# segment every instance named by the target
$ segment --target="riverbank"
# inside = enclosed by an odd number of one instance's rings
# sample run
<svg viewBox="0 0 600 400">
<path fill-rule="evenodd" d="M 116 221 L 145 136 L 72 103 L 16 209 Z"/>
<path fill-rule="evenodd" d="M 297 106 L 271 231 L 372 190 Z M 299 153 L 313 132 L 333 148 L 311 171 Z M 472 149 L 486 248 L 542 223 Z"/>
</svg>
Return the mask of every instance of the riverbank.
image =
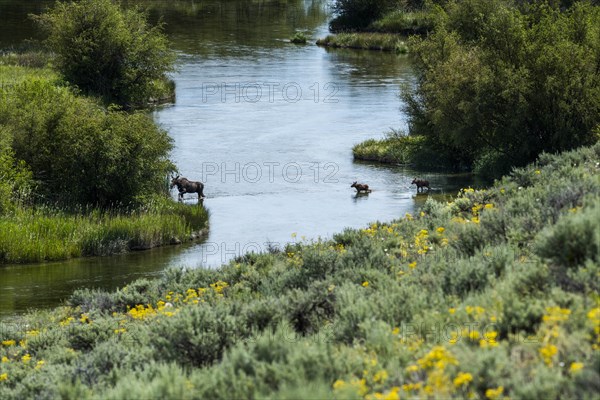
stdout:
<svg viewBox="0 0 600 400">
<path fill-rule="evenodd" d="M 409 49 L 405 42 L 405 37 L 396 34 L 384 33 L 340 33 L 333 35 L 329 35 L 322 39 L 317 40 L 316 44 L 320 46 L 336 48 L 342 48 L 387 51 L 395 51 L 396 53 L 403 54 L 407 53 Z"/>
<path fill-rule="evenodd" d="M 142 280 L 111 293 L 89 290 L 77 291 L 65 306 L 46 312 L 34 312 L 2 325 L 0 332 L 0 396 L 7 399 L 40 396 L 76 398 L 251 398 L 260 397 L 293 398 L 467 397 L 476 398 L 592 398 L 597 392 L 600 334 L 600 309 L 597 284 L 600 224 L 596 216 L 600 207 L 600 144 L 557 156 L 541 155 L 539 162 L 518 170 L 486 190 L 465 189 L 450 203 L 427 202 L 421 211 L 388 223 L 375 223 L 363 229 L 340 232 L 331 241 L 301 242 L 267 254 L 248 254 L 217 270 L 170 270 L 159 280 Z"/>
<path fill-rule="evenodd" d="M 352 149 L 354 159 L 364 161 L 373 161 L 382 163 L 408 165 L 413 164 L 413 158 L 415 150 L 418 149 L 422 141 L 418 138 L 395 132 L 391 132 L 381 139 L 369 139 L 363 142 L 356 144 Z"/>
<path fill-rule="evenodd" d="M 208 212 L 201 205 L 193 206 L 177 203 L 167 199 L 150 207 L 127 212 L 120 210 L 109 211 L 96 208 L 82 212 L 68 212 L 42 207 L 20 207 L 0 217 L 0 264 L 27 263 L 64 260 L 78 257 L 105 256 L 140 250 L 145 250 L 160 246 L 177 244 L 205 237 L 208 224 Z"/>
<path fill-rule="evenodd" d="M 50 59 L 43 53 L 8 53 L 0 57 L 0 203 L 0 264 L 54 261 L 86 256 L 109 255 L 185 242 L 203 236 L 208 226 L 208 213 L 202 205 L 192 206 L 176 203 L 169 198 L 167 175 L 176 168 L 166 157 L 172 146 L 170 137 L 144 113 L 128 113 L 103 107 L 97 99 L 84 96 L 69 87 L 49 65 Z M 165 81 L 161 84 L 174 90 L 174 85 Z"/>
</svg>

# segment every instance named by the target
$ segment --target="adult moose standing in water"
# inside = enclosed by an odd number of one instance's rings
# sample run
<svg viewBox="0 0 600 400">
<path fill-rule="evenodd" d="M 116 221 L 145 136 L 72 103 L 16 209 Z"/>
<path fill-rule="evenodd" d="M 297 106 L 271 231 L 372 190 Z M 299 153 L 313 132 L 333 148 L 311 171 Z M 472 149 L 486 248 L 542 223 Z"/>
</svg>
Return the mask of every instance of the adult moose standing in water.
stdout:
<svg viewBox="0 0 600 400">
<path fill-rule="evenodd" d="M 179 193 L 178 197 L 179 201 L 183 201 L 183 195 L 186 193 L 198 193 L 198 200 L 201 201 L 204 199 L 203 191 L 204 185 L 202 182 L 191 181 L 184 177 L 180 177 L 178 175 L 172 179 L 170 188 L 177 186 Z"/>
</svg>

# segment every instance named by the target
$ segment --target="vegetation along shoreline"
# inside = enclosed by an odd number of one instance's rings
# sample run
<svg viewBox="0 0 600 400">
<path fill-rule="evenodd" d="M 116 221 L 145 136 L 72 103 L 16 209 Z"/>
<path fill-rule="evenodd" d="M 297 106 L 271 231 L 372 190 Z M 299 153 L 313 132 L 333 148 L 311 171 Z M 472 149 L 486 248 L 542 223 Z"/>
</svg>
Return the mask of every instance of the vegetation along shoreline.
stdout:
<svg viewBox="0 0 600 400">
<path fill-rule="evenodd" d="M 85 256 L 109 255 L 179 243 L 203 237 L 208 227 L 208 211 L 200 204 L 191 206 L 175 202 L 170 198 L 168 177 L 176 172 L 176 166 L 167 158 L 173 146 L 171 138 L 139 107 L 167 101 L 174 97 L 174 84 L 165 74 L 174 69 L 174 57 L 160 26 L 150 27 L 143 13 L 136 10 L 122 11 L 119 6 L 108 0 L 87 0 L 77 3 L 58 3 L 44 14 L 33 17 L 48 35 L 42 48 L 23 52 L 4 52 L 0 58 L 0 217 L 0 264 L 53 261 Z"/>
</svg>

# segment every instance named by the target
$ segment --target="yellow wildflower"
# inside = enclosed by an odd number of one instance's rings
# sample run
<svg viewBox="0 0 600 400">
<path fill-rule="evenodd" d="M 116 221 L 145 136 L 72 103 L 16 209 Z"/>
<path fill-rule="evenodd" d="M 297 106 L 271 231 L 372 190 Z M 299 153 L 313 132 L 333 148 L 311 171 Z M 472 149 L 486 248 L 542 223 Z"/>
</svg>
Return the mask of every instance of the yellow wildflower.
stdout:
<svg viewBox="0 0 600 400">
<path fill-rule="evenodd" d="M 364 281 L 362 284 L 363 287 L 367 287 L 369 286 L 369 282 L 368 281 Z"/>
<path fill-rule="evenodd" d="M 492 332 L 488 332 L 484 334 L 485 338 L 480 340 L 479 343 L 480 347 L 482 348 L 495 347 L 496 347 L 500 344 L 496 341 L 497 333 L 498 332 L 493 331 Z"/>
<path fill-rule="evenodd" d="M 584 364 L 580 362 L 574 362 L 570 365 L 569 372 L 572 374 L 574 374 L 580 371 L 584 366 Z"/>
<path fill-rule="evenodd" d="M 221 281 L 220 280 L 212 284 L 210 284 L 210 287 L 218 294 L 222 294 L 222 293 L 229 285 L 227 282 Z"/>
<path fill-rule="evenodd" d="M 535 174 L 539 174 L 537 175 L 541 174 L 541 171 L 540 170 L 535 170 Z"/>
<path fill-rule="evenodd" d="M 6 373 L 2 373 L 4 374 L 0 374 L 0 382 L 8 380 L 8 374 Z"/>
<path fill-rule="evenodd" d="M 89 317 L 85 314 L 81 314 L 80 321 L 82 323 L 87 323 L 87 324 L 91 323 L 91 321 Z"/>
<path fill-rule="evenodd" d="M 3 356 L 1 360 L 2 363 L 7 363 L 11 361 L 7 358 L 9 357 Z"/>
<path fill-rule="evenodd" d="M 14 340 L 4 340 L 6 341 L 2 341 L 2 345 L 7 347 L 16 345 L 16 341 Z"/>
<path fill-rule="evenodd" d="M 59 322 L 59 325 L 62 326 L 66 326 L 70 325 L 71 322 L 75 320 L 74 319 L 73 317 L 69 317 Z M 112 313 L 115 314 L 117 313 Z"/>
<path fill-rule="evenodd" d="M 424 369 L 432 368 L 434 367 L 438 369 L 444 369 L 446 365 L 451 364 L 457 365 L 458 362 L 451 352 L 447 350 L 442 346 L 434 346 L 430 352 L 420 359 L 416 361 L 420 367 Z"/>
<path fill-rule="evenodd" d="M 454 380 L 453 382 L 455 387 L 459 387 L 468 385 L 469 383 L 473 381 L 473 376 L 469 373 L 460 372 Z"/>
<path fill-rule="evenodd" d="M 503 386 L 499 386 L 498 388 L 494 389 L 487 389 L 485 393 L 486 398 L 491 399 L 491 400 L 496 399 L 501 396 L 504 390 Z"/>
<path fill-rule="evenodd" d="M 31 356 L 29 354 L 25 354 L 21 359 L 23 363 L 27 364 L 31 359 Z"/>
<path fill-rule="evenodd" d="M 448 311 L 450 314 L 454 314 L 456 311 L 456 309 L 454 308 L 449 308 Z"/>
<path fill-rule="evenodd" d="M 405 219 L 411 221 L 409 220 L 413 220 L 413 218 L 411 214 L 410 213 L 406 213 L 405 215 Z"/>
<path fill-rule="evenodd" d="M 400 397 L 399 392 L 400 388 L 398 387 L 392 387 L 390 391 L 383 396 L 383 400 L 400 400 Z"/>
<path fill-rule="evenodd" d="M 414 391 L 421 389 L 421 382 L 416 382 L 418 383 L 412 383 L 404 384 L 402 387 L 403 390 L 407 392 L 415 390 Z"/>
<path fill-rule="evenodd" d="M 490 203 L 486 203 L 488 204 L 485 204 L 484 208 L 487 209 L 492 209 L 494 208 L 494 204 Z"/>
<path fill-rule="evenodd" d="M 439 227 L 436 229 L 437 233 L 442 234 L 444 233 L 445 229 L 444 227 Z"/>
<path fill-rule="evenodd" d="M 542 357 L 544 361 L 547 365 L 551 365 L 552 363 L 552 358 L 557 354 L 558 350 L 556 346 L 551 344 L 548 344 L 539 349 L 539 352 Z"/>
<path fill-rule="evenodd" d="M 451 331 L 449 342 L 451 345 L 455 345 L 460 339 L 460 335 L 459 332 L 453 331 L 452 333 Z"/>
<path fill-rule="evenodd" d="M 413 364 L 414 365 L 408 365 L 410 366 L 406 367 L 406 371 L 410 373 L 414 372 L 418 372 L 419 371 L 419 367 L 418 366 Z"/>
<path fill-rule="evenodd" d="M 567 321 L 571 312 L 569 309 L 565 309 L 558 307 L 546 307 L 546 313 L 543 317 L 543 322 L 554 323 L 562 322 Z"/>
<path fill-rule="evenodd" d="M 28 336 L 32 336 L 33 337 L 39 335 L 40 332 L 37 330 L 28 330 L 30 331 L 26 331 L 26 335 Z"/>
<path fill-rule="evenodd" d="M 416 268 L 417 264 L 417 262 L 415 261 L 413 262 L 408 265 L 409 267 L 409 268 L 413 269 Z"/>
<path fill-rule="evenodd" d="M 385 382 L 388 378 L 388 374 L 386 370 L 381 370 L 374 374 L 373 379 L 374 382 L 381 383 Z"/>
<path fill-rule="evenodd" d="M 339 380 L 339 379 L 334 382 L 333 387 L 334 390 L 337 390 L 345 386 L 345 381 L 343 380 Z"/>
<path fill-rule="evenodd" d="M 45 363 L 45 361 L 43 360 L 39 360 L 36 364 L 35 370 L 36 369 L 38 370 L 42 368 L 42 367 Z"/>
</svg>

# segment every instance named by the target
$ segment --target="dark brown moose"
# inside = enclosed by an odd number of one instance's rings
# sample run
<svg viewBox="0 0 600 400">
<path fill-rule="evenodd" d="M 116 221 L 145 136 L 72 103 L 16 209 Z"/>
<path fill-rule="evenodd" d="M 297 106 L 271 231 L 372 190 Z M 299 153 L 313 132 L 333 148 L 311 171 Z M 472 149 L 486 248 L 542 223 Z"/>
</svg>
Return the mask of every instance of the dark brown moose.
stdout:
<svg viewBox="0 0 600 400">
<path fill-rule="evenodd" d="M 425 180 L 418 179 L 414 178 L 410 185 L 415 184 L 417 185 L 417 191 L 418 193 L 420 188 L 422 193 L 424 187 L 427 187 L 428 191 L 430 190 L 430 186 L 429 181 Z"/>
<path fill-rule="evenodd" d="M 177 186 L 179 193 L 179 201 L 183 201 L 183 195 L 186 193 L 198 193 L 198 200 L 204 199 L 203 191 L 204 185 L 203 183 L 189 180 L 187 178 L 177 176 L 171 180 L 171 188 Z"/>
<path fill-rule="evenodd" d="M 357 194 L 362 192 L 366 193 L 370 193 L 372 191 L 368 188 L 370 187 L 366 184 L 360 184 L 355 181 L 350 187 L 356 188 Z"/>
</svg>

